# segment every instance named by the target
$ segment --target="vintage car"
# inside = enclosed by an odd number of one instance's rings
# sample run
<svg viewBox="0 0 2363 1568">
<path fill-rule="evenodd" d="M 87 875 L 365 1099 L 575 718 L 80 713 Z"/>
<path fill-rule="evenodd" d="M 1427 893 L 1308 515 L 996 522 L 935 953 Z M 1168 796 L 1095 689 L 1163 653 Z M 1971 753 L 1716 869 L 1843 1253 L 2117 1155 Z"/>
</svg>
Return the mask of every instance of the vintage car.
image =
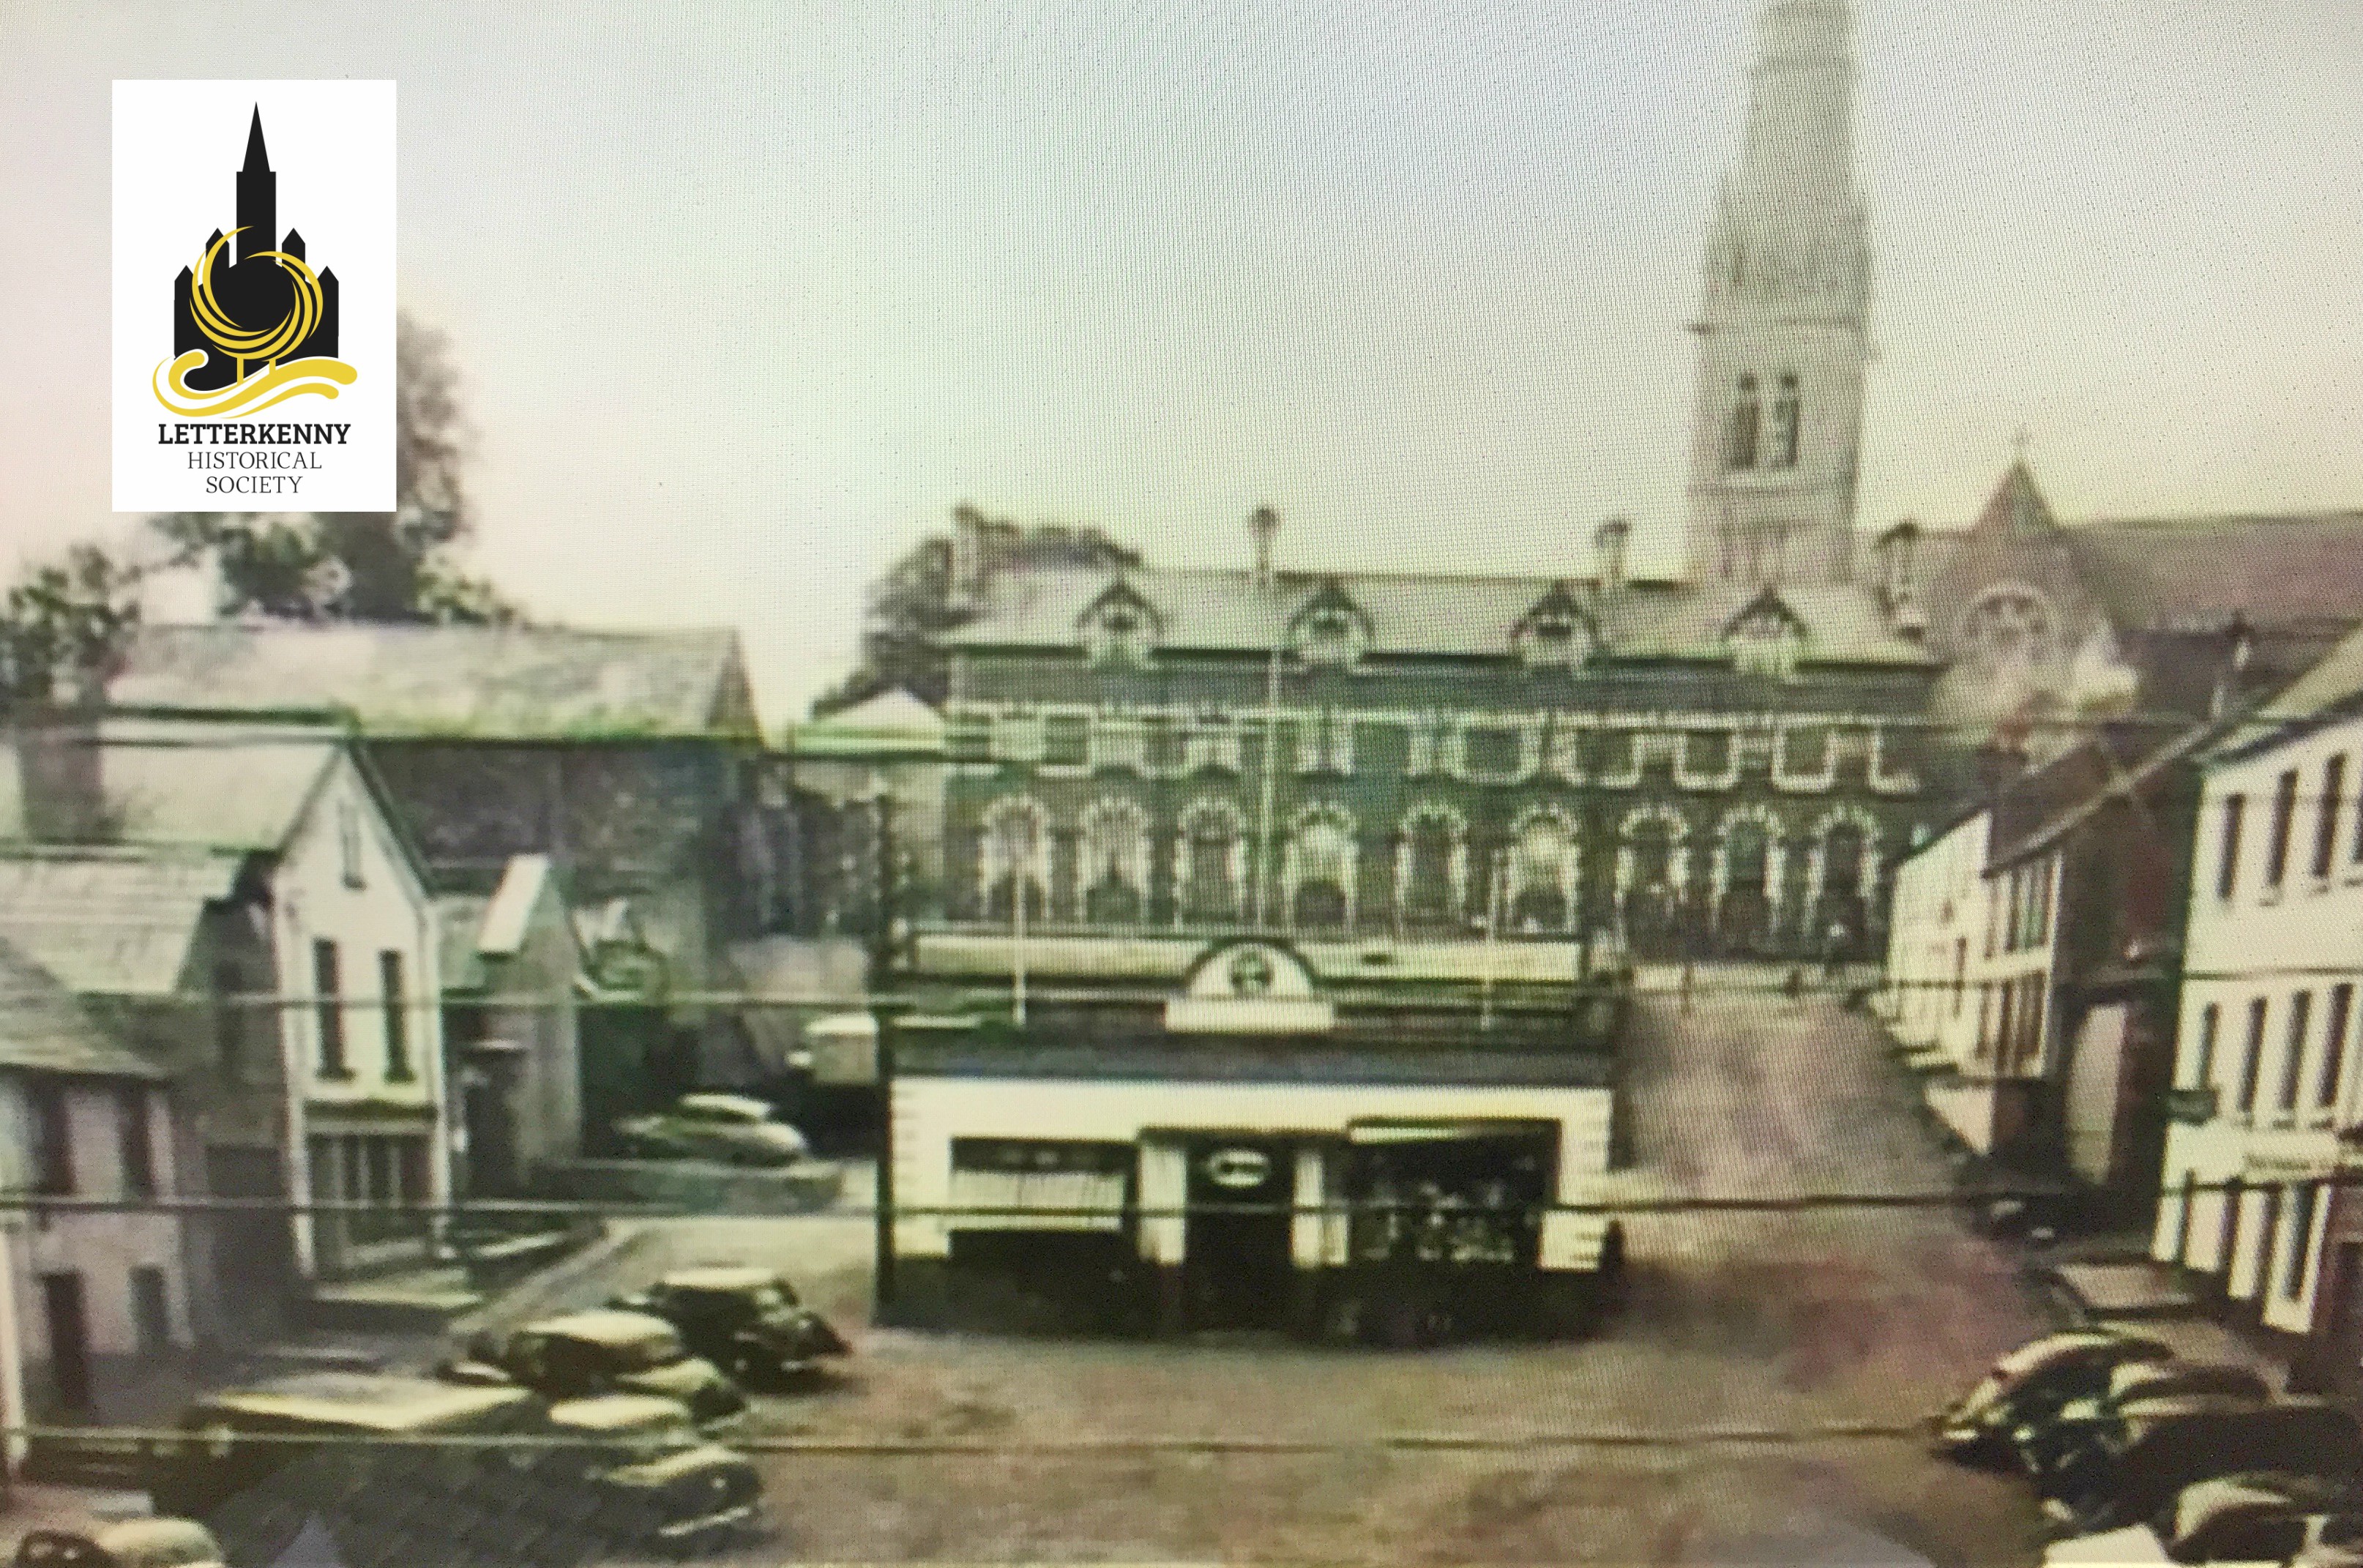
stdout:
<svg viewBox="0 0 2363 1568">
<path fill-rule="evenodd" d="M 747 1407 L 744 1393 L 710 1361 L 691 1354 L 675 1326 L 662 1318 L 637 1311 L 598 1309 L 564 1314 L 528 1324 L 500 1342 L 483 1335 L 471 1341 L 466 1357 L 444 1364 L 439 1376 L 454 1385 L 520 1385 L 556 1401 L 616 1393 L 649 1395 L 680 1401 L 702 1428 L 713 1431 L 737 1419 Z"/>
<path fill-rule="evenodd" d="M 425 1378 L 316 1372 L 208 1395 L 183 1413 L 174 1434 L 147 1453 L 147 1489 L 158 1513 L 205 1520 L 235 1562 L 275 1562 L 310 1519 L 326 1526 L 347 1568 L 471 1559 L 471 1530 L 494 1530 L 505 1496 L 529 1451 L 480 1440 L 516 1438 L 540 1429 L 542 1405 L 523 1388 L 456 1386 Z"/>
<path fill-rule="evenodd" d="M 2363 1518 L 2355 1485 L 2301 1475 L 2249 1473 L 2202 1481 L 2181 1490 L 2162 1534 L 2157 1521 L 2057 1542 L 2046 1552 L 2046 1564 L 2185 1563 L 2189 1564 L 2313 1563 L 2326 1568 L 2333 1562 L 2363 1562 Z"/>
<path fill-rule="evenodd" d="M 227 1561 L 218 1541 L 203 1525 L 183 1518 L 144 1518 L 116 1521 L 96 1527 L 86 1532 L 42 1529 L 29 1532 L 20 1541 L 14 1558 L 15 1568 L 221 1568 Z"/>
<path fill-rule="evenodd" d="M 615 1129 L 626 1153 L 635 1158 L 702 1161 L 751 1167 L 776 1167 L 793 1164 L 808 1157 L 809 1144 L 800 1130 L 778 1119 L 773 1107 L 763 1100 L 738 1095 L 703 1093 L 682 1095 L 670 1111 L 618 1120 Z"/>
<path fill-rule="evenodd" d="M 615 1300 L 616 1307 L 654 1314 L 675 1325 L 692 1352 L 711 1360 L 744 1385 L 779 1384 L 808 1372 L 818 1360 L 848 1353 L 847 1342 L 824 1318 L 801 1304 L 791 1283 L 773 1271 L 746 1265 L 713 1264 L 675 1271 L 660 1277 L 644 1290 Z"/>
<path fill-rule="evenodd" d="M 2047 1479 L 2045 1513 L 2080 1534 L 2164 1521 L 2184 1489 L 2206 1480 L 2265 1472 L 2344 1482 L 2363 1474 L 2363 1429 L 2347 1411 L 2318 1399 L 2291 1399 L 2263 1406 L 2218 1395 L 2194 1395 L 2140 1403 L 2116 1420 L 2095 1429 L 2091 1440 Z"/>
<path fill-rule="evenodd" d="M 2139 1412 L 2146 1405 L 2191 1397 L 2215 1397 L 2258 1406 L 2269 1401 L 2272 1392 L 2261 1377 L 2244 1366 L 2166 1360 L 2122 1363 L 2110 1373 L 2105 1386 L 2094 1396 L 2068 1402 L 2046 1418 L 2026 1421 L 2012 1430 L 2011 1442 L 2024 1470 L 2039 1484 L 2090 1442 L 2094 1429 Z"/>
<path fill-rule="evenodd" d="M 567 1440 L 552 1447 L 538 1482 L 560 1499 L 588 1497 L 589 1507 L 571 1506 L 536 1534 L 573 1532 L 590 1535 L 582 1556 L 596 1556 L 595 1547 L 609 1541 L 674 1550 L 710 1545 L 756 1526 L 761 1485 L 759 1474 L 745 1457 L 702 1436 L 679 1401 L 641 1395 L 609 1395 L 556 1403 L 546 1417 L 552 1433 Z"/>
<path fill-rule="evenodd" d="M 2122 1364 L 2170 1359 L 2172 1351 L 2156 1340 L 2102 1331 L 2080 1330 L 2043 1336 L 2003 1355 L 1983 1379 L 1932 1419 L 1937 1451 L 1962 1461 L 1989 1462 L 2013 1459 L 2010 1438 L 2020 1427 L 2047 1419 L 2068 1403 L 2104 1392 L 2111 1373 Z"/>
</svg>

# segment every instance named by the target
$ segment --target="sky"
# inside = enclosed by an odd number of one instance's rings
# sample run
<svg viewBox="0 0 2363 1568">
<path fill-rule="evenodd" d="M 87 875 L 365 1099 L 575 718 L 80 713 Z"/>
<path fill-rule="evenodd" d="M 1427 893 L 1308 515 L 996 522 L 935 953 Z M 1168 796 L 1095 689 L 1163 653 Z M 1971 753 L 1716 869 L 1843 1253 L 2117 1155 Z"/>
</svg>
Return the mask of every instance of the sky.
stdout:
<svg viewBox="0 0 2363 1568">
<path fill-rule="evenodd" d="M 542 618 L 582 625 L 729 624 L 743 633 L 766 719 L 786 721 L 852 662 L 864 584 L 965 500 L 1019 520 L 1098 524 L 1170 563 L 1244 563 L 1252 508 L 1279 508 L 1282 565 L 1583 573 L 1598 520 L 1630 516 L 1638 568 L 1672 568 L 1679 550 L 1700 257 L 1718 177 L 1737 153 L 1757 1 L 1202 0 L 943 5 L 761 0 L 668 6 L 0 0 L 0 562 L 139 529 L 108 510 L 109 95 L 116 77 L 392 77 L 400 91 L 399 278 L 404 306 L 452 338 L 475 441 L 470 473 L 481 525 L 471 560 Z M 2064 517 L 2363 506 L 2363 5 L 2336 0 L 1861 0 L 1858 144 L 1873 245 L 1875 300 L 1858 522 L 1964 522 L 2001 475 L 2023 427 L 2036 474 Z"/>
</svg>

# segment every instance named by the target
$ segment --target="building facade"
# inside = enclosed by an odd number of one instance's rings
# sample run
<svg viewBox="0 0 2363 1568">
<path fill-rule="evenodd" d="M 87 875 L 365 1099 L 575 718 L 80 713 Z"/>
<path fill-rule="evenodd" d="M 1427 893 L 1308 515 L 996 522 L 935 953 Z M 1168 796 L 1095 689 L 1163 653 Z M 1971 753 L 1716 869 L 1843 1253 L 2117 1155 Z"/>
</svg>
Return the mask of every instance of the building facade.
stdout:
<svg viewBox="0 0 2363 1568">
<path fill-rule="evenodd" d="M 2205 756 L 2189 906 L 2186 963 L 2175 1060 L 2176 1120 L 2169 1130 L 2152 1255 L 2211 1277 L 2224 1296 L 2273 1331 L 2300 1336 L 2313 1324 L 2320 1301 L 2328 1194 L 2323 1184 L 2341 1168 L 2340 1131 L 2358 1119 L 2355 1000 L 2363 982 L 2363 795 L 2362 637 L 2352 639 Z"/>
</svg>

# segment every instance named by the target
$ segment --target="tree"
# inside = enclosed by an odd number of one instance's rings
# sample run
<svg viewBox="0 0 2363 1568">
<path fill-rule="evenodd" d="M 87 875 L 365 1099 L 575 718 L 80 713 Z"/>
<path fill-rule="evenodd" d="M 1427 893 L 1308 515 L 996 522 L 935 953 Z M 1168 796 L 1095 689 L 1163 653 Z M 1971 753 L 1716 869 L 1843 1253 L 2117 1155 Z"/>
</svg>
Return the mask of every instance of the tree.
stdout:
<svg viewBox="0 0 2363 1568">
<path fill-rule="evenodd" d="M 964 569 L 981 582 L 1004 567 L 1060 565 L 1109 568 L 1137 566 L 1141 554 L 1094 528 L 1051 524 L 1028 527 L 990 517 L 965 502 L 954 508 L 952 530 L 930 535 L 902 556 L 869 588 L 860 666 L 814 703 L 814 716 L 824 717 L 893 689 L 902 688 L 935 706 L 948 695 L 949 662 L 939 639 L 972 617 L 976 608 L 960 577 Z"/>
<path fill-rule="evenodd" d="M 488 582 L 461 572 L 453 557 L 471 529 L 472 517 L 463 481 L 468 434 L 457 395 L 457 377 L 445 335 L 404 315 L 397 323 L 396 508 L 393 513 L 237 514 L 180 512 L 150 519 L 180 565 L 211 562 L 220 585 L 221 613 L 307 621 L 338 620 L 503 624 L 520 619 L 520 610 Z"/>
<path fill-rule="evenodd" d="M 0 602 L 0 712 L 75 699 L 95 691 L 107 677 L 139 618 L 139 570 L 122 563 L 94 544 L 73 545 L 63 560 L 30 567 Z"/>
</svg>

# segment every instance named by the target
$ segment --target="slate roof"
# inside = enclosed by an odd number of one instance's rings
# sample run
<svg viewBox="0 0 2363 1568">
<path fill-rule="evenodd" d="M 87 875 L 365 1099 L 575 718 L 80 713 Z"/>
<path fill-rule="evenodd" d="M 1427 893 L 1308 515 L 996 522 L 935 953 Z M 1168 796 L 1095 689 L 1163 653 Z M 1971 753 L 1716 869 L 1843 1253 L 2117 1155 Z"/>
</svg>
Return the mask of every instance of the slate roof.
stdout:
<svg viewBox="0 0 2363 1568">
<path fill-rule="evenodd" d="M 338 713 L 373 738 L 426 737 L 519 740 L 752 734 L 757 722 L 737 634 L 727 629 L 618 631 L 432 626 L 273 626 L 218 625 L 143 627 L 135 638 L 107 695 L 117 706 L 207 712 Z"/>
<path fill-rule="evenodd" d="M 2344 638 L 2315 665 L 2281 692 L 2262 704 L 2254 714 L 2254 722 L 2265 725 L 2293 723 L 2325 717 L 2348 707 L 2363 691 L 2363 628 Z"/>
<path fill-rule="evenodd" d="M 1246 570 L 1192 568 L 1013 567 L 993 580 L 977 617 L 945 639 L 955 647 L 1066 648 L 1080 646 L 1083 613 L 1120 581 L 1153 610 L 1160 628 L 1160 646 L 1181 650 L 1261 653 L 1286 643 L 1292 620 L 1334 584 L 1368 618 L 1372 656 L 1510 657 L 1519 624 L 1558 587 L 1591 619 L 1609 657 L 1720 660 L 1726 625 L 1756 596 L 1752 590 L 1636 580 L 1610 594 L 1583 579 L 1398 573 L 1279 573 L 1261 584 Z M 1804 662 L 1925 665 L 1934 662 L 1925 647 L 1893 634 L 1878 597 L 1862 584 L 1784 584 L 1780 596 L 1807 631 Z"/>
<path fill-rule="evenodd" d="M 2058 542 L 2066 549 L 2079 578 L 2121 631 L 2219 632 L 2238 613 L 2258 628 L 2347 627 L 2363 618 L 2363 509 L 2139 518 L 2100 518 L 2068 524 L 2058 520 L 2024 463 L 2014 463 L 1969 528 L 1924 532 L 1914 575 L 1925 584 L 1936 576 L 1972 534 Z"/>
<path fill-rule="evenodd" d="M 243 856 L 203 850 L 51 849 L 15 845 L 0 847 L 0 942 L 9 943 L 79 995 L 167 996 L 179 987 L 191 946 L 207 905 L 231 894 Z"/>
<path fill-rule="evenodd" d="M 344 743 L 342 733 L 321 727 L 147 718 L 107 718 L 99 727 L 108 841 L 149 846 L 172 845 L 229 851 L 274 851 L 284 845 Z M 27 840 L 21 774 L 11 760 L 0 768 L 0 840 Z"/>
<path fill-rule="evenodd" d="M 88 1075 L 160 1080 L 165 1076 L 160 1068 L 103 1030 L 59 979 L 9 942 L 0 940 L 0 1068 Z"/>
</svg>

